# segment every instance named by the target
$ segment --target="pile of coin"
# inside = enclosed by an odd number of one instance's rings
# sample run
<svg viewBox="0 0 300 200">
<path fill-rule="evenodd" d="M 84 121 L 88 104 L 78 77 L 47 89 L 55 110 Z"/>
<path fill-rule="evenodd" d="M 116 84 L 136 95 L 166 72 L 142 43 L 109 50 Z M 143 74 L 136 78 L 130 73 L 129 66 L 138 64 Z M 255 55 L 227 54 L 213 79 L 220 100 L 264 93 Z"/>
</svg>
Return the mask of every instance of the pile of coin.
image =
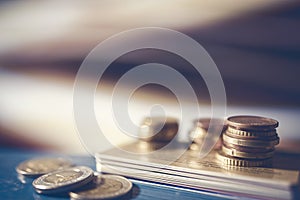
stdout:
<svg viewBox="0 0 300 200">
<path fill-rule="evenodd" d="M 178 131 L 178 123 L 177 119 L 170 117 L 165 118 L 161 117 L 146 117 L 142 122 L 140 126 L 139 135 L 139 139 L 143 141 L 150 142 L 170 142 L 176 135 Z"/>
<path fill-rule="evenodd" d="M 279 144 L 279 138 L 276 129 L 279 124 L 276 120 L 269 118 L 257 116 L 232 116 L 227 119 L 227 124 L 228 126 L 222 137 L 223 141 L 221 149 L 217 155 L 217 157 L 223 164 L 235 166 L 246 167 L 267 166 L 271 164 L 273 155 L 274 154 L 275 146 Z"/>
<path fill-rule="evenodd" d="M 117 198 L 128 194 L 132 187 L 132 183 L 124 177 L 112 175 L 95 174 L 93 170 L 88 167 L 82 166 L 75 166 L 68 160 L 61 158 L 40 158 L 26 161 L 18 165 L 16 170 L 20 176 L 31 177 L 37 178 L 32 183 L 33 186 L 37 193 L 59 195 L 69 193 L 70 199 L 108 199 Z"/>
<path fill-rule="evenodd" d="M 178 124 L 178 120 L 175 118 L 169 117 L 163 118 L 165 117 L 146 117 L 142 122 L 140 126 L 138 134 L 139 138 L 139 145 L 138 145 L 141 151 L 145 150 L 147 153 L 150 149 L 150 151 L 154 151 L 162 148 L 170 142 L 175 138 L 178 132 L 179 125 Z"/>
<path fill-rule="evenodd" d="M 222 142 L 221 143 L 221 138 L 219 138 L 220 134 L 226 129 L 226 125 L 224 125 L 224 120 L 220 119 L 203 118 L 199 118 L 201 119 L 194 120 L 194 124 L 193 128 L 189 133 L 189 137 L 192 142 L 192 143 L 189 148 L 192 150 L 196 150 L 197 151 L 201 149 L 205 140 L 208 142 L 215 144 L 214 148 L 217 149 L 221 146 Z M 210 127 L 210 132 L 209 129 L 209 125 Z"/>
</svg>

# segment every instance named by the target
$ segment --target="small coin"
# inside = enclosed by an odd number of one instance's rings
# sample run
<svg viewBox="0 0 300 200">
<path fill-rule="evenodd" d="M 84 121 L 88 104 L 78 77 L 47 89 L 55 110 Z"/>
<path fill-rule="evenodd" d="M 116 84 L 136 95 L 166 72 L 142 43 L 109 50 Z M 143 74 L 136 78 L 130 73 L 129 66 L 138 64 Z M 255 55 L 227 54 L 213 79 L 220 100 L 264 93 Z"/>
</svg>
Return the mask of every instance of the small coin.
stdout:
<svg viewBox="0 0 300 200">
<path fill-rule="evenodd" d="M 243 136 L 236 134 L 233 133 L 227 130 L 225 133 L 226 133 L 226 135 L 230 136 L 230 137 L 242 139 L 249 140 L 253 140 L 251 139 L 258 140 L 267 141 L 274 140 L 278 138 L 278 135 L 275 131 L 275 134 L 271 136 L 252 136 L 254 135 L 250 136 Z"/>
<path fill-rule="evenodd" d="M 197 151 L 201 150 L 201 146 L 200 145 L 196 143 L 192 143 L 189 147 L 190 150 Z"/>
<path fill-rule="evenodd" d="M 37 159 L 32 159 L 25 161 L 21 163 L 16 167 L 16 171 L 20 174 L 26 176 L 30 176 L 34 177 L 42 175 L 56 170 L 72 167 L 73 165 L 70 161 L 62 158 L 35 158 Z"/>
<path fill-rule="evenodd" d="M 124 195 L 128 193 L 132 188 L 132 183 L 127 179 L 123 177 L 114 175 L 98 175 L 96 179 L 95 180 L 95 186 L 93 187 L 88 189 L 71 192 L 69 193 L 71 198 L 72 199 L 81 200 L 83 199 L 88 200 L 109 199 L 116 198 Z"/>
<path fill-rule="evenodd" d="M 200 139 L 206 138 L 205 137 L 207 134 L 207 130 L 204 129 L 199 127 L 197 127 L 195 128 L 189 132 L 189 136 L 191 140 L 192 141 L 197 138 Z"/>
<path fill-rule="evenodd" d="M 178 120 L 174 118 L 170 117 L 165 118 L 161 117 L 148 117 L 143 120 L 143 121 L 140 126 L 139 133 L 139 139 L 144 141 L 151 142 L 168 142 L 172 140 L 176 135 L 178 131 Z"/>
<path fill-rule="evenodd" d="M 248 159 L 238 158 L 231 156 L 226 155 L 221 151 L 219 151 L 216 155 L 217 160 L 218 160 L 224 165 L 228 165 L 242 167 L 255 167 L 264 166 L 268 166 L 273 163 L 271 158 L 265 159 Z"/>
<path fill-rule="evenodd" d="M 279 138 L 277 137 L 276 139 L 267 141 L 268 140 L 264 140 L 248 139 L 243 139 L 235 138 L 228 136 L 225 132 L 223 135 L 223 142 L 224 140 L 227 144 L 228 143 L 241 146 L 254 147 L 271 147 L 279 144 Z"/>
<path fill-rule="evenodd" d="M 38 193 L 46 193 L 44 194 L 58 193 L 70 191 L 86 184 L 93 180 L 94 176 L 93 174 L 93 170 L 87 167 L 83 166 L 76 166 L 78 167 L 74 167 L 56 171 L 46 174 L 34 180 L 32 184 L 35 189 Z"/>
<path fill-rule="evenodd" d="M 227 133 L 231 133 L 229 134 L 234 135 L 242 137 L 254 137 L 252 138 L 259 137 L 267 137 L 276 136 L 277 134 L 275 129 L 270 131 L 245 131 L 233 128 L 233 127 L 228 126 L 227 131 Z"/>
<path fill-rule="evenodd" d="M 233 127 L 237 128 L 235 129 L 248 130 L 272 130 L 278 127 L 279 123 L 278 121 L 273 119 L 264 117 L 256 116 L 232 116 L 227 119 L 227 125 Z"/>
<path fill-rule="evenodd" d="M 202 141 L 206 139 L 213 140 L 217 140 L 220 136 L 222 132 L 226 129 L 226 126 L 224 124 L 224 120 L 215 118 L 199 118 L 201 119 L 194 120 L 195 126 L 189 133 L 189 136 L 190 140 L 196 143 L 201 143 L 202 145 Z"/>
<path fill-rule="evenodd" d="M 240 158 L 258 159 L 263 159 L 270 158 L 274 155 L 274 151 L 270 151 L 265 153 L 251 153 L 239 151 L 235 149 L 226 147 L 224 144 L 222 147 L 222 152 L 227 155 Z"/>
<path fill-rule="evenodd" d="M 229 143 L 228 143 L 225 141 L 223 141 L 223 145 L 227 147 L 228 148 L 236 149 L 237 150 L 242 152 L 253 153 L 266 153 L 272 151 L 276 150 L 275 149 L 274 146 L 268 147 L 247 147 L 236 145 Z"/>
<path fill-rule="evenodd" d="M 222 128 L 222 129 L 227 126 L 225 125 L 224 127 L 224 120 L 216 118 L 202 118 L 194 120 L 195 127 L 196 126 L 202 128 L 206 130 L 208 130 L 208 129 L 210 125 L 213 126 L 217 126 Z"/>
</svg>

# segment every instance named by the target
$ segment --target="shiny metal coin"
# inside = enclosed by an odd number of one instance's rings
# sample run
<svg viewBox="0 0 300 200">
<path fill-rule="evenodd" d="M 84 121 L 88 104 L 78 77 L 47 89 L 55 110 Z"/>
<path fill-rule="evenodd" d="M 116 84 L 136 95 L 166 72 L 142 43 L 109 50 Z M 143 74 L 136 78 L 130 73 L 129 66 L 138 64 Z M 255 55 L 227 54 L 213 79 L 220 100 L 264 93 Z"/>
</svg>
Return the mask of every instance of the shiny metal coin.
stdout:
<svg viewBox="0 0 300 200">
<path fill-rule="evenodd" d="M 279 138 L 277 137 L 276 139 L 272 140 L 262 140 L 248 139 L 244 139 L 234 138 L 229 136 L 225 133 L 224 135 L 223 133 L 223 142 L 224 140 L 227 144 L 228 143 L 241 146 L 254 147 L 261 147 L 259 148 L 267 147 L 271 147 L 279 144 Z"/>
<path fill-rule="evenodd" d="M 216 127 L 217 126 L 223 128 L 221 129 L 226 128 L 226 125 L 224 125 L 224 120 L 216 118 L 201 118 L 194 120 L 194 123 L 196 127 L 202 128 L 206 130 L 208 130 L 210 124 L 212 127 Z"/>
<path fill-rule="evenodd" d="M 231 137 L 240 139 L 251 140 L 253 139 L 254 140 L 269 141 L 274 140 L 278 138 L 278 135 L 275 131 L 275 134 L 271 136 L 253 136 L 255 135 L 249 136 L 243 136 L 235 134 L 227 130 L 225 133 L 227 133 L 225 134 Z"/>
<path fill-rule="evenodd" d="M 215 118 L 199 118 L 201 119 L 194 120 L 195 127 L 194 128 L 190 133 L 190 137 L 192 138 L 201 137 L 205 137 L 207 134 L 207 132 L 211 133 L 207 136 L 213 135 L 217 135 L 219 136 L 227 127 L 225 123 L 224 125 L 224 120 Z M 210 131 L 209 129 L 210 127 Z"/>
<path fill-rule="evenodd" d="M 225 141 L 223 141 L 223 146 L 227 147 L 228 148 L 235 149 L 239 151 L 250 153 L 266 153 L 272 151 L 276 150 L 274 146 L 266 147 L 248 147 L 236 145 L 229 143 L 228 143 Z"/>
<path fill-rule="evenodd" d="M 20 174 L 24 176 L 29 176 L 34 177 L 42 175 L 47 173 L 66 168 L 72 167 L 73 165 L 70 161 L 62 158 L 35 158 L 37 159 L 32 159 L 25 161 L 21 163 L 16 167 L 16 171 Z"/>
<path fill-rule="evenodd" d="M 277 136 L 276 130 L 274 129 L 275 130 L 265 131 L 245 131 L 237 129 L 234 128 L 229 126 L 226 131 L 226 132 L 232 134 L 230 135 L 234 135 L 238 137 L 245 137 L 249 138 L 264 137 L 268 137 Z"/>
<path fill-rule="evenodd" d="M 256 116 L 232 116 L 227 119 L 227 125 L 233 127 L 237 129 L 244 130 L 272 130 L 278 127 L 279 123 L 278 121 L 273 119 L 264 117 Z"/>
<path fill-rule="evenodd" d="M 109 199 L 116 198 L 124 195 L 128 193 L 132 188 L 132 183 L 127 179 L 123 177 L 114 175 L 98 175 L 96 179 L 95 180 L 95 186 L 89 189 L 82 190 L 78 191 L 70 192 L 70 195 L 71 199 L 81 200 L 83 199 L 88 200 Z"/>
<path fill-rule="evenodd" d="M 176 137 L 178 130 L 178 120 L 174 118 L 169 117 L 165 118 L 159 117 L 148 117 L 143 120 L 143 121 L 140 126 L 139 133 L 139 139 L 144 141 L 151 142 L 167 142 L 171 141 L 174 137 Z"/>
<path fill-rule="evenodd" d="M 240 158 L 258 159 L 263 159 L 270 158 L 274 155 L 274 151 L 270 151 L 265 153 L 252 153 L 244 152 L 231 148 L 227 148 L 227 147 L 223 145 L 222 148 L 222 152 L 227 155 Z"/>
<path fill-rule="evenodd" d="M 58 193 L 70 191 L 74 189 L 82 186 L 88 183 L 93 180 L 94 177 L 93 170 L 87 167 L 81 166 L 77 166 L 79 167 L 74 167 L 61 170 L 52 172 L 44 175 L 34 180 L 32 184 L 35 189 L 38 193 L 46 193 L 44 194 Z"/>
<path fill-rule="evenodd" d="M 189 137 L 192 142 L 194 139 L 201 139 L 205 138 L 207 134 L 207 130 L 204 129 L 199 127 L 195 127 L 194 129 L 189 132 Z"/>
<path fill-rule="evenodd" d="M 271 158 L 265 159 L 247 159 L 239 158 L 231 156 L 226 155 L 221 151 L 219 151 L 216 155 L 217 160 L 218 160 L 224 165 L 228 165 L 242 167 L 253 167 L 264 166 L 268 166 L 273 163 Z"/>
</svg>

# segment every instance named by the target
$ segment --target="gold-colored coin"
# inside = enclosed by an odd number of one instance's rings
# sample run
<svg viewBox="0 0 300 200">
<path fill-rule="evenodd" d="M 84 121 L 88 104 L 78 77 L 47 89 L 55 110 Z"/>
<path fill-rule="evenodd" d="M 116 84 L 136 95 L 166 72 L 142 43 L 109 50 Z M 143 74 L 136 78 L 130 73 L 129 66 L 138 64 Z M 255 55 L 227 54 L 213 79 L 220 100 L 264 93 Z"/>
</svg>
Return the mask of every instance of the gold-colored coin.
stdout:
<svg viewBox="0 0 300 200">
<path fill-rule="evenodd" d="M 271 147 L 279 144 L 279 138 L 277 137 L 276 139 L 272 140 L 262 140 L 248 139 L 244 139 L 234 138 L 229 136 L 225 133 L 224 135 L 223 133 L 223 142 L 224 140 L 227 144 L 228 143 L 241 146 L 254 147 Z"/>
<path fill-rule="evenodd" d="M 143 121 L 140 126 L 139 133 L 139 139 L 144 141 L 151 142 L 167 142 L 171 141 L 174 137 L 176 137 L 178 130 L 178 120 L 174 118 L 169 117 L 165 118 L 159 117 L 148 117 L 143 120 Z"/>
<path fill-rule="evenodd" d="M 240 158 L 258 159 L 264 159 L 273 157 L 274 151 L 270 151 L 265 153 L 252 153 L 239 151 L 235 149 L 231 148 L 229 148 L 223 145 L 222 148 L 222 152 L 227 155 Z"/>
<path fill-rule="evenodd" d="M 198 127 L 195 128 L 189 132 L 189 136 L 192 141 L 197 138 L 201 138 L 201 139 L 205 138 L 206 134 L 207 136 L 207 131 L 205 129 Z"/>
<path fill-rule="evenodd" d="M 266 131 L 251 131 L 253 132 L 245 131 L 241 130 L 233 128 L 233 127 L 228 126 L 227 131 L 227 133 L 231 133 L 229 134 L 234 135 L 242 137 L 266 137 L 277 136 L 276 130 Z"/>
<path fill-rule="evenodd" d="M 192 143 L 189 148 L 190 150 L 197 151 L 201 150 L 201 146 L 199 144 L 193 143 Z"/>
<path fill-rule="evenodd" d="M 262 130 L 260 131 L 267 130 L 273 130 L 278 127 L 279 123 L 278 121 L 273 119 L 264 117 L 256 116 L 232 116 L 227 119 L 227 125 L 233 127 L 237 128 L 235 129 L 246 130 Z"/>
<path fill-rule="evenodd" d="M 276 134 L 272 136 L 261 137 L 257 137 L 251 136 L 253 137 L 247 137 L 234 134 L 228 131 L 224 132 L 226 133 L 226 135 L 230 136 L 230 137 L 239 139 L 252 140 L 270 141 L 274 140 L 278 138 L 278 134 L 276 132 Z"/>
<path fill-rule="evenodd" d="M 268 166 L 273 163 L 271 158 L 265 159 L 248 159 L 238 158 L 231 156 L 226 155 L 221 151 L 220 151 L 216 154 L 216 158 L 224 165 L 228 165 L 242 167 L 255 167 L 264 166 Z"/>
<path fill-rule="evenodd" d="M 223 145 L 227 147 L 228 148 L 236 149 L 236 150 L 249 153 L 266 153 L 272 151 L 276 150 L 275 149 L 274 146 L 268 147 L 248 147 L 236 145 L 229 143 L 228 143 L 225 141 L 223 141 Z"/>
<path fill-rule="evenodd" d="M 213 118 L 202 118 L 194 120 L 194 123 L 196 127 L 202 128 L 207 131 L 209 128 L 209 126 L 214 127 L 218 127 L 220 129 L 225 130 L 226 126 L 225 124 L 224 126 L 224 121 L 223 119 Z"/>
</svg>

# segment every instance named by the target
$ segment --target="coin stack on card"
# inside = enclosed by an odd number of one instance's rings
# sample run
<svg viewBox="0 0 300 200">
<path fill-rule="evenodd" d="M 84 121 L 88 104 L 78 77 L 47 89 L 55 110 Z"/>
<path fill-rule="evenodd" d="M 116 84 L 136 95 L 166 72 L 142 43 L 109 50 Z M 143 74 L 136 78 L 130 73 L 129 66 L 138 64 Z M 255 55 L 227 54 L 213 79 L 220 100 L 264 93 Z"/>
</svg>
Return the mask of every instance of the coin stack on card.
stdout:
<svg viewBox="0 0 300 200">
<path fill-rule="evenodd" d="M 178 123 L 177 119 L 170 117 L 165 118 L 161 117 L 147 117 L 141 123 L 138 135 L 140 140 L 139 145 L 140 149 L 143 149 L 147 151 L 152 150 L 156 150 L 161 148 L 170 142 L 176 137 L 178 130 Z"/>
<path fill-rule="evenodd" d="M 194 125 L 193 129 L 189 132 L 189 136 L 192 143 L 190 146 L 191 151 L 192 150 L 196 150 L 197 151 L 201 149 L 203 144 L 205 140 L 215 144 L 214 148 L 216 148 L 216 149 L 220 147 L 222 143 L 220 137 L 219 137 L 222 132 L 226 129 L 226 125 L 224 125 L 224 120 L 220 119 L 203 118 L 199 118 L 201 119 L 194 120 Z M 209 127 L 210 125 L 210 129 L 209 131 Z"/>
<path fill-rule="evenodd" d="M 227 119 L 227 123 L 228 127 L 222 137 L 223 141 L 221 150 L 219 152 L 216 156 L 223 164 L 227 165 L 244 167 L 248 167 L 267 166 L 271 164 L 273 155 L 274 154 L 275 146 L 279 144 L 279 138 L 276 129 L 279 125 L 278 121 L 274 120 L 274 119 L 257 116 L 232 116 Z"/>
</svg>

